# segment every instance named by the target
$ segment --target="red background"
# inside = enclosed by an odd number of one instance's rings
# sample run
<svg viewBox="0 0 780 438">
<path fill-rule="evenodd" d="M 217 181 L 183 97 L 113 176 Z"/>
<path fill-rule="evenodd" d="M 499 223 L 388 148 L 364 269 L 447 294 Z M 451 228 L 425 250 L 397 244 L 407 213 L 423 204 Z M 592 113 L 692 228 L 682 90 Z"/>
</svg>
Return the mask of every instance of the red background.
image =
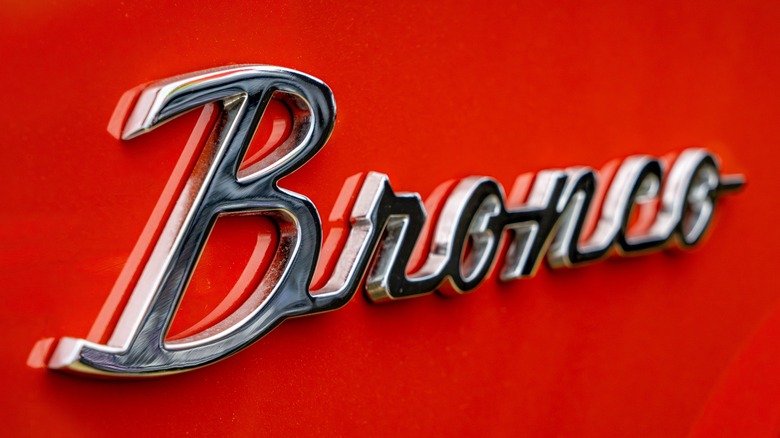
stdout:
<svg viewBox="0 0 780 438">
<path fill-rule="evenodd" d="M 780 377 L 775 337 L 780 330 L 780 294 L 775 269 L 780 217 L 776 192 L 780 70 L 777 2 L 524 2 L 421 5 L 390 2 L 275 2 L 252 4 L 235 1 L 118 4 L 32 1 L 0 6 L 0 81 L 2 85 L 0 171 L 0 353 L 0 416 L 5 430 L 18 434 L 92 435 L 207 434 L 449 434 L 626 436 L 777 435 L 780 430 Z M 443 181 L 470 175 L 492 175 L 509 188 L 518 173 L 571 165 L 595 166 L 635 153 L 660 155 L 689 146 L 706 146 L 722 158 L 725 172 L 746 174 L 748 187 L 720 204 L 710 238 L 696 250 L 605 261 L 585 268 L 552 271 L 544 266 L 535 278 L 501 285 L 494 277 L 468 296 L 446 299 L 435 295 L 375 306 L 359 295 L 337 312 L 288 321 L 242 353 L 204 369 L 165 378 L 128 382 L 98 381 L 31 368 L 26 363 L 34 343 L 46 337 L 86 336 L 146 223 L 197 119 L 193 113 L 128 143 L 113 139 L 105 128 L 124 91 L 155 79 L 233 63 L 262 63 L 297 69 L 326 81 L 337 96 L 338 120 L 332 139 L 314 159 L 282 184 L 311 198 L 326 221 L 346 178 L 372 169 L 388 174 L 395 189 L 428 195 Z M 217 294 L 230 288 L 216 280 L 239 277 L 247 250 L 203 260 L 203 290 Z M 221 232 L 229 243 L 243 241 L 243 227 Z"/>
</svg>

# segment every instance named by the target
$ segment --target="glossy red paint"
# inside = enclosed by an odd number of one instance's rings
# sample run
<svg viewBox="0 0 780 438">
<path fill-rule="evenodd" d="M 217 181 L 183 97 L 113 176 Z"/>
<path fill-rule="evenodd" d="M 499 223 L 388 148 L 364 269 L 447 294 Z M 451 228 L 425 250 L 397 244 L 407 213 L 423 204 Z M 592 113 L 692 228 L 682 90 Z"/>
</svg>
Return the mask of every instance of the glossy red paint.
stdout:
<svg viewBox="0 0 780 438">
<path fill-rule="evenodd" d="M 772 341 L 780 327 L 780 289 L 773 271 L 780 235 L 776 188 L 780 113 L 778 5 L 772 2 L 596 2 L 538 2 L 429 5 L 377 2 L 331 3 L 277 2 L 255 5 L 232 2 L 112 4 L 32 1 L 0 6 L 0 82 L 4 84 L 0 128 L 3 133 L 0 238 L 2 420 L 6 431 L 16 435 L 287 434 L 447 434 L 629 436 L 710 436 L 743 431 L 775 437 L 780 432 L 777 369 L 780 357 Z M 35 342 L 48 337 L 89 335 L 180 159 L 200 114 L 191 113 L 137 139 L 121 143 L 105 129 L 123 92 L 156 79 L 232 63 L 264 63 L 297 69 L 323 79 L 335 91 L 339 120 L 331 140 L 315 158 L 281 184 L 311 198 L 322 215 L 326 234 L 344 222 L 328 219 L 346 180 L 369 169 L 387 173 L 396 189 L 430 194 L 445 181 L 472 175 L 492 175 L 509 188 L 519 173 L 577 164 L 600 167 L 609 160 L 635 153 L 660 155 L 689 146 L 706 146 L 721 156 L 726 173 L 744 172 L 749 187 L 721 203 L 709 240 L 691 252 L 670 251 L 631 259 L 612 259 L 579 270 L 540 270 L 536 278 L 503 284 L 493 278 L 469 295 L 452 299 L 431 296 L 375 306 L 359 295 L 337 312 L 291 320 L 243 352 L 205 369 L 170 377 L 136 382 L 96 381 L 30 367 L 27 363 Z M 211 311 L 239 278 L 259 243 L 257 231 L 268 224 L 240 223 L 217 229 L 211 258 L 205 255 L 186 305 L 202 306 L 180 322 L 181 331 Z"/>
</svg>

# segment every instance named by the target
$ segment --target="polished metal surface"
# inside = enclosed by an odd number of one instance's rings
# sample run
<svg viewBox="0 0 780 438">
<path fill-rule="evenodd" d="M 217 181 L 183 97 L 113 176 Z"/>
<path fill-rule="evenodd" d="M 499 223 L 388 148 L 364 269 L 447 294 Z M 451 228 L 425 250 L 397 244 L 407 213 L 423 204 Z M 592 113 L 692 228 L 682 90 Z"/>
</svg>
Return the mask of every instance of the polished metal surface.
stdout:
<svg viewBox="0 0 780 438">
<path fill-rule="evenodd" d="M 139 136 L 184 113 L 214 102 L 220 112 L 195 166 L 184 187 L 158 238 L 106 345 L 73 338 L 59 340 L 48 367 L 87 374 L 135 377 L 174 373 L 205 366 L 247 347 L 287 318 L 336 309 L 351 299 L 365 277 L 365 293 L 370 300 L 379 302 L 413 297 L 437 291 L 448 296 L 471 292 L 492 273 L 501 250 L 505 251 L 504 264 L 496 271 L 503 282 L 534 275 L 546 253 L 551 268 L 569 267 L 602 259 L 612 254 L 638 253 L 675 244 L 684 248 L 700 243 L 711 222 L 719 196 L 744 185 L 742 176 L 721 176 L 716 157 L 704 149 L 684 149 L 667 170 L 661 160 L 642 155 L 628 157 L 620 163 L 601 203 L 596 198 L 601 178 L 598 171 L 585 167 L 541 171 L 517 187 L 519 203 L 509 203 L 499 182 L 484 176 L 465 177 L 454 186 L 436 219 L 428 217 L 419 194 L 394 193 L 387 176 L 373 171 L 366 175 L 350 215 L 351 229 L 331 276 L 321 290 L 309 290 L 322 244 L 322 227 L 316 207 L 305 197 L 278 187 L 278 180 L 299 168 L 325 145 L 335 124 L 335 102 L 330 89 L 316 78 L 288 69 L 266 66 L 233 66 L 173 78 L 153 84 L 143 90 L 122 131 L 123 141 Z M 165 341 L 166 334 L 213 225 L 219 216 L 248 214 L 269 216 L 279 228 L 279 244 L 269 270 L 251 296 L 228 317 L 199 333 L 173 341 Z M 289 138 L 263 159 L 240 171 L 239 166 L 270 98 L 282 99 L 292 111 L 293 127 Z M 434 221 L 429 248 L 420 269 L 406 273 L 426 221 Z M 640 231 L 631 230 L 630 221 L 634 210 L 651 211 L 658 202 L 652 224 Z M 597 219 L 591 231 L 587 225 L 589 216 Z"/>
<path fill-rule="evenodd" d="M 50 368 L 66 368 L 77 372 L 116 375 L 151 375 L 185 370 L 205 365 L 245 347 L 287 317 L 335 308 L 348 300 L 355 288 L 314 297 L 307 293 L 321 241 L 321 228 L 316 209 L 306 197 L 280 189 L 276 181 L 309 160 L 327 141 L 335 122 L 335 103 L 330 89 L 319 80 L 295 71 L 268 66 L 238 66 L 192 74 L 153 84 L 141 93 L 121 136 L 126 140 L 145 133 L 181 114 L 210 103 L 220 103 L 221 112 L 195 167 L 206 172 L 192 172 L 106 346 L 68 337 L 60 341 L 49 363 Z M 280 243 L 268 274 L 248 300 L 226 319 L 201 333 L 172 342 L 163 341 L 167 330 L 210 231 L 218 215 L 261 214 L 273 218 L 279 227 Z M 242 173 L 237 170 L 268 102 L 275 95 L 284 99 L 293 111 L 293 131 L 288 140 L 267 157 Z"/>
</svg>

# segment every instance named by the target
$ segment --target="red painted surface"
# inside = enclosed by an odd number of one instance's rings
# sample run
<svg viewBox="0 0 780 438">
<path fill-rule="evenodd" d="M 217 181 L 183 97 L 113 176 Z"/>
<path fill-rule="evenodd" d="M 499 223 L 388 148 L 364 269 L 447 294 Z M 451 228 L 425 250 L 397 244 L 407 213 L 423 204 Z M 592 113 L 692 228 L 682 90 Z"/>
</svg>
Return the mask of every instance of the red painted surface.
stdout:
<svg viewBox="0 0 780 438">
<path fill-rule="evenodd" d="M 776 191 L 780 112 L 778 6 L 772 2 L 539 3 L 450 5 L 400 5 L 393 2 L 242 4 L 238 2 L 120 5 L 29 1 L 0 7 L 0 81 L 3 85 L 0 209 L 0 379 L 3 429 L 13 434 L 97 435 L 206 434 L 462 434 L 484 432 L 496 435 L 666 436 L 740 434 L 776 436 L 780 432 L 776 340 L 780 294 L 775 273 L 780 217 Z M 124 91 L 156 79 L 231 63 L 264 63 L 302 70 L 327 82 L 337 96 L 338 120 L 332 139 L 314 159 L 281 184 L 310 197 L 320 210 L 327 236 L 331 209 L 348 177 L 371 169 L 387 173 L 397 191 L 417 191 L 427 198 L 442 182 L 470 175 L 493 175 L 508 189 L 520 173 L 577 164 L 596 167 L 634 152 L 660 155 L 689 146 L 706 146 L 721 156 L 726 173 L 744 172 L 749 184 L 742 193 L 722 200 L 709 240 L 695 250 L 604 261 L 581 269 L 540 271 L 534 279 L 502 284 L 493 278 L 468 296 L 449 299 L 431 296 L 376 306 L 359 296 L 337 312 L 290 320 L 249 348 L 220 363 L 186 374 L 138 382 L 95 381 L 27 366 L 35 342 L 47 337 L 88 336 L 159 200 L 199 117 L 193 112 L 129 143 L 117 140 L 105 129 Z M 181 329 L 198 320 L 216 306 L 241 275 L 264 225 L 244 223 L 216 230 L 213 252 L 198 269 L 198 291 L 184 300 L 197 308 Z"/>
</svg>

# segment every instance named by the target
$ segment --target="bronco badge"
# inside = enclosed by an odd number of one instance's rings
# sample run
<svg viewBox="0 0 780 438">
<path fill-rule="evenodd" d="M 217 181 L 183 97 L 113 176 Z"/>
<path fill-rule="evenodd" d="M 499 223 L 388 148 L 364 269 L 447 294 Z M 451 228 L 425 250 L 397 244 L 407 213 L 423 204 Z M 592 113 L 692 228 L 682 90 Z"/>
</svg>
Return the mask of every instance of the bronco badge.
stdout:
<svg viewBox="0 0 780 438">
<path fill-rule="evenodd" d="M 686 149 L 670 164 L 645 155 L 626 157 L 618 167 L 599 205 L 595 197 L 600 184 L 598 172 L 587 167 L 543 171 L 515 186 L 508 199 L 499 183 L 489 177 L 475 176 L 462 179 L 449 194 L 433 229 L 429 252 L 421 269 L 409 275 L 406 268 L 427 219 L 420 195 L 394 192 L 386 175 L 372 172 L 365 177 L 351 213 L 348 239 L 329 281 L 320 290 L 309 290 L 322 244 L 322 228 L 317 209 L 305 196 L 279 188 L 277 181 L 299 168 L 325 145 L 335 124 L 335 103 L 331 90 L 320 80 L 292 70 L 268 66 L 233 66 L 181 76 L 152 84 L 141 92 L 120 134 L 124 141 L 143 134 L 184 113 L 211 103 L 219 103 L 217 119 L 186 182 L 136 278 L 130 297 L 106 345 L 81 339 L 61 338 L 48 363 L 48 367 L 86 374 L 138 377 L 181 372 L 211 364 L 248 346 L 287 318 L 336 309 L 351 299 L 365 277 L 366 297 L 376 302 L 413 297 L 437 291 L 451 295 L 464 294 L 476 288 L 493 270 L 500 250 L 506 251 L 496 275 L 504 281 L 533 276 L 545 253 L 551 267 L 566 267 L 601 259 L 613 253 L 626 255 L 674 245 L 683 248 L 698 244 L 710 224 L 719 196 L 744 185 L 742 176 L 721 176 L 717 158 L 705 149 Z M 279 243 L 269 270 L 249 298 L 228 317 L 197 334 L 171 341 L 164 338 L 217 216 L 259 214 L 273 219 L 279 231 Z M 268 155 L 246 169 L 238 169 L 272 95 L 283 100 L 290 107 L 293 126 L 289 138 Z M 652 212 L 649 224 L 638 231 L 628 223 L 634 211 Z M 601 207 L 591 233 L 584 231 L 589 210 Z"/>
</svg>

